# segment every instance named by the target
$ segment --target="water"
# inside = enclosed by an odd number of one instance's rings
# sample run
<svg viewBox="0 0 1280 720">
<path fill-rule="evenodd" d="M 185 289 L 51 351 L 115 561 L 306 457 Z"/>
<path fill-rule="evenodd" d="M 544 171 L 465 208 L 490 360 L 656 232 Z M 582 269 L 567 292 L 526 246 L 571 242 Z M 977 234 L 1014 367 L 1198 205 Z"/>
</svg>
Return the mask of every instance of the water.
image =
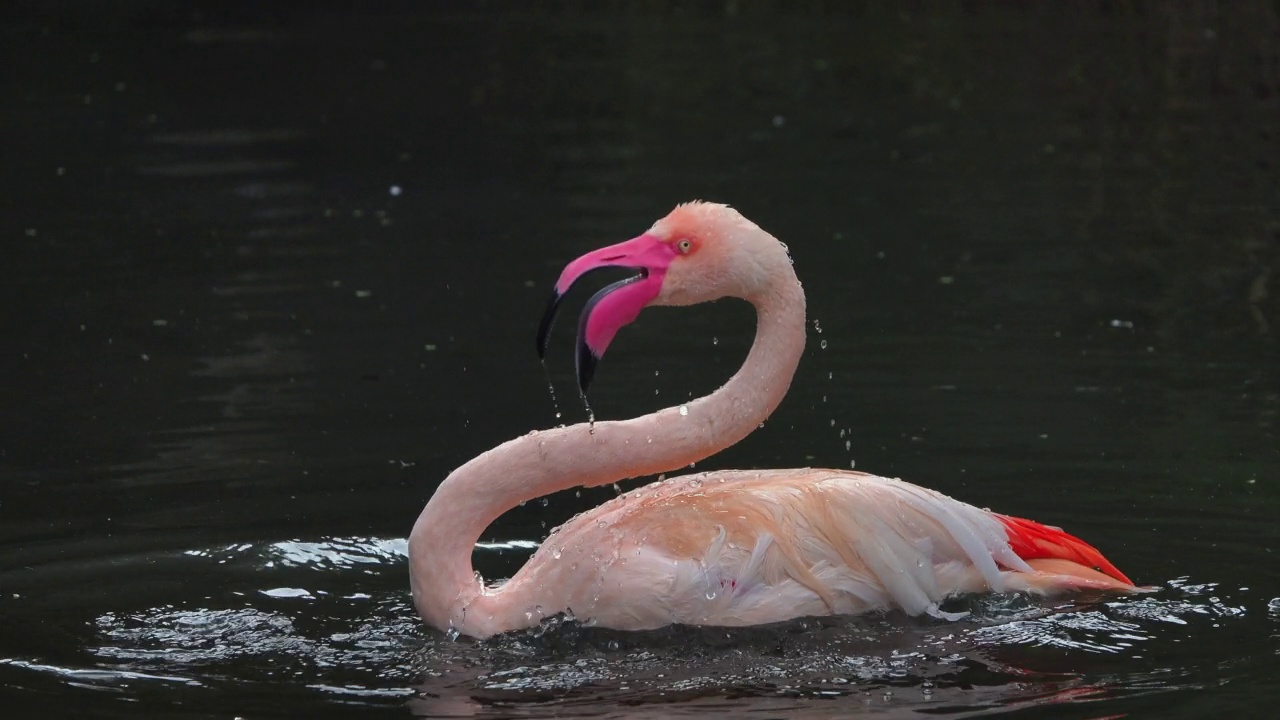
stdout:
<svg viewBox="0 0 1280 720">
<path fill-rule="evenodd" d="M 74 706 L 82 715 L 619 717 L 1035 714 L 1039 716 L 1249 716 L 1280 701 L 1280 522 L 1276 268 L 1280 266 L 1276 8 L 1269 2 L 1162 7 L 798 9 L 780 15 L 735 2 L 697 10 L 434 10 L 405 2 L 372 13 L 310 3 L 183 5 L 134 1 L 98 7 L 14 7 L 0 14 L 6 56 L 5 127 L 0 452 L 0 702 L 32 717 Z M 787 242 L 821 328 L 782 409 L 750 439 L 698 468 L 827 465 L 902 476 L 981 505 L 1063 526 L 1087 538 L 1155 594 L 1131 598 L 957 600 L 958 621 L 880 616 L 799 621 L 768 628 L 613 633 L 552 617 L 537 631 L 475 643 L 422 629 L 409 604 L 403 539 L 436 481 L 474 454 L 532 428 L 586 420 L 585 410 L 554 405 L 532 343 L 547 288 L 571 256 L 637 234 L 678 200 L 727 200 Z M 592 406 L 603 419 L 630 416 L 716 388 L 742 360 L 753 323 L 741 304 L 651 312 L 618 336 L 594 379 Z M 475 561 L 485 578 L 509 577 L 552 526 L 618 492 L 604 487 L 517 507 L 487 534 Z M 546 363 L 561 393 L 572 387 L 572 348 L 558 333 Z"/>
</svg>

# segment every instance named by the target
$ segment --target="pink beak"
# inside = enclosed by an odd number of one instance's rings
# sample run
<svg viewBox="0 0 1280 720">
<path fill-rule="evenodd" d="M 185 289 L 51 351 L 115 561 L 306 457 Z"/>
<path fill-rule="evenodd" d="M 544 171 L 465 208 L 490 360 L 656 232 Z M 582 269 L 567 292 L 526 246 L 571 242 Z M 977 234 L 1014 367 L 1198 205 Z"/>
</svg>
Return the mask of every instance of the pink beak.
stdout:
<svg viewBox="0 0 1280 720">
<path fill-rule="evenodd" d="M 588 253 L 569 263 L 557 282 L 541 322 L 537 339 L 539 358 L 545 358 L 550 332 L 562 299 L 576 282 L 593 271 L 604 268 L 619 268 L 635 270 L 637 274 L 604 287 L 589 299 L 580 315 L 577 340 L 576 367 L 579 388 L 584 397 L 594 374 L 595 367 L 619 329 L 635 320 L 641 310 L 659 294 L 666 271 L 678 252 L 669 244 L 645 233 L 633 239 Z"/>
</svg>

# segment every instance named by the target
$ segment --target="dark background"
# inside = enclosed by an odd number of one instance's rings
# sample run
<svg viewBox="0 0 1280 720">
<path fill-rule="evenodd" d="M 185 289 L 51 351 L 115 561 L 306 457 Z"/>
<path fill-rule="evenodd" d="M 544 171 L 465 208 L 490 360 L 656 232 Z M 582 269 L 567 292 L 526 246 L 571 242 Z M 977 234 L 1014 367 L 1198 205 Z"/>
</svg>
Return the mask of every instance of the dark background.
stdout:
<svg viewBox="0 0 1280 720">
<path fill-rule="evenodd" d="M 0 703 L 35 713 L 229 715 L 619 713 L 815 713 L 1013 710 L 1071 717 L 1148 710 L 1165 717 L 1247 713 L 1280 699 L 1279 473 L 1280 3 L 1044 3 L 159 3 L 9 2 L 0 15 L 0 622 Z M 561 631 L 476 645 L 447 643 L 420 627 L 409 602 L 402 540 L 435 484 L 465 459 L 523 431 L 585 417 L 572 389 L 569 331 L 558 334 L 547 366 L 561 402 L 554 405 L 532 344 L 540 309 L 563 263 L 587 250 L 637 235 L 680 200 L 726 201 L 789 244 L 810 299 L 811 343 L 788 400 L 761 432 L 698 468 L 823 465 L 901 476 L 976 504 L 1066 527 L 1095 543 L 1137 581 L 1164 588 L 1147 598 L 1032 607 L 981 606 L 976 622 L 940 628 L 897 617 L 843 621 L 816 634 L 787 627 L 724 641 L 706 635 L 617 636 Z M 711 390 L 733 373 L 751 339 L 750 309 L 728 302 L 694 310 L 651 310 L 618 337 L 597 375 L 592 399 L 598 417 L 628 417 Z M 476 564 L 489 577 L 509 576 L 529 552 L 502 543 L 533 540 L 612 490 L 564 493 L 514 510 L 491 529 Z"/>
</svg>

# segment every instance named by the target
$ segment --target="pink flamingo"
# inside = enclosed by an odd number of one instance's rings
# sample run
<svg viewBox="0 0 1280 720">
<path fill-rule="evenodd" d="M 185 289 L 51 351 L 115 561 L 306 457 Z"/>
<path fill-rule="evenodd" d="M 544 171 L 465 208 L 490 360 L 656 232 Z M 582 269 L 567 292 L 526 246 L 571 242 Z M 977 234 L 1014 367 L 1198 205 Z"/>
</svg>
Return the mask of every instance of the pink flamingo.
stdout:
<svg viewBox="0 0 1280 720">
<path fill-rule="evenodd" d="M 518 503 L 577 486 L 591 487 L 682 468 L 739 442 L 767 418 L 786 394 L 805 345 L 805 298 L 782 243 L 726 205 L 697 202 L 680 205 L 640 237 L 586 254 L 564 268 L 538 336 L 541 354 L 560 299 L 582 275 L 600 267 L 626 268 L 638 274 L 602 289 L 585 305 L 579 326 L 577 375 L 584 394 L 594 367 L 617 331 L 648 305 L 685 306 L 733 296 L 754 304 L 759 322 L 755 341 L 742 367 L 723 387 L 705 397 L 637 418 L 535 431 L 491 449 L 458 468 L 443 481 L 418 518 L 408 543 L 414 605 L 427 623 L 451 633 L 480 637 L 535 625 L 548 616 L 568 612 L 585 622 L 616 629 L 650 629 L 673 623 L 740 627 L 814 615 L 851 614 L 890 608 L 945 617 L 938 604 L 949 596 L 983 591 L 1048 593 L 1080 589 L 1135 592 L 1134 584 L 1093 547 L 1055 527 L 989 512 L 903 481 L 850 471 L 823 469 L 721 471 L 670 478 L 621 495 L 557 528 L 510 581 L 487 587 L 471 567 L 472 548 L 488 525 Z"/>
</svg>

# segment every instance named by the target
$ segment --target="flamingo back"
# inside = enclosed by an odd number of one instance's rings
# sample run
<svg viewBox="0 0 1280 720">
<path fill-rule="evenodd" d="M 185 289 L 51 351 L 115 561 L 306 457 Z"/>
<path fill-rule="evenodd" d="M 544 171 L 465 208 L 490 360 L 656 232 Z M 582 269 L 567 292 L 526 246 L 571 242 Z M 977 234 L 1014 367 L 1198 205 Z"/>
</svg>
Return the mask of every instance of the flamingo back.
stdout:
<svg viewBox="0 0 1280 720">
<path fill-rule="evenodd" d="M 537 587 L 544 598 L 552 588 L 567 608 L 579 617 L 609 627 L 651 628 L 673 623 L 737 626 L 773 622 L 806 615 L 850 614 L 897 607 L 908 613 L 944 615 L 938 605 L 950 595 L 988 590 L 1050 592 L 1056 589 L 1132 587 L 1083 565 L 1077 557 L 1055 558 L 1043 536 L 1030 563 L 1016 551 L 1033 529 L 1075 540 L 1059 530 L 1000 516 L 910 483 L 851 471 L 798 469 L 712 472 L 674 478 L 629 492 L 571 520 L 554 533 L 509 586 Z"/>
</svg>

